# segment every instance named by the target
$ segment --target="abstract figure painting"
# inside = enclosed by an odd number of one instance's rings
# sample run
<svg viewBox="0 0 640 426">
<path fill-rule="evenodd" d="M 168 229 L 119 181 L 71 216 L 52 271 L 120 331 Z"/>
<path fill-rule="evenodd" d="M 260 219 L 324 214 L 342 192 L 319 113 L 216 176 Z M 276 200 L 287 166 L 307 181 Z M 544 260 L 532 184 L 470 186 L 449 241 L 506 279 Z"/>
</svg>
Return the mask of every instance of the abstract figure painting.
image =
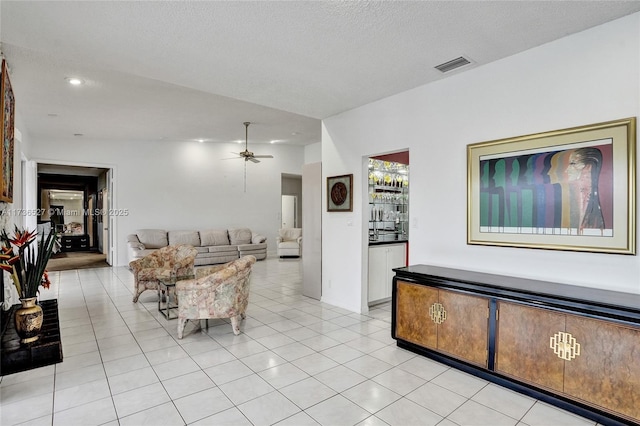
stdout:
<svg viewBox="0 0 640 426">
<path fill-rule="evenodd" d="M 468 244 L 478 244 L 631 254 L 635 254 L 635 117 L 629 119 L 470 145 L 468 147 Z"/>
<path fill-rule="evenodd" d="M 480 157 L 480 225 L 483 232 L 496 232 L 586 235 L 612 235 L 613 209 L 611 196 L 613 192 L 612 169 L 612 140 L 589 142 L 601 145 L 583 146 L 555 151 L 532 153 L 502 157 Z"/>
<path fill-rule="evenodd" d="M 13 168 L 14 146 L 15 101 L 7 69 L 6 61 L 3 59 L 2 64 L 0 82 L 0 91 L 1 95 L 0 102 L 0 108 L 2 120 L 2 126 L 0 130 L 0 138 L 2 143 L 2 147 L 0 157 L 1 170 L 0 185 L 0 201 L 9 203 L 13 202 Z"/>
</svg>

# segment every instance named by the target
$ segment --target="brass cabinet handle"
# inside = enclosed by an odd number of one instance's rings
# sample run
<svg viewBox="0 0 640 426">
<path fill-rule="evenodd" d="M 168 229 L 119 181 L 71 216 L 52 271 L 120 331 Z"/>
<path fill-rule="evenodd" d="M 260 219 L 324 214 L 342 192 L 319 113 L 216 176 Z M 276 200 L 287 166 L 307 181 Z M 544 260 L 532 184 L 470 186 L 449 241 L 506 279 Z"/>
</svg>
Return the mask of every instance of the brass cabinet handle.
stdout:
<svg viewBox="0 0 640 426">
<path fill-rule="evenodd" d="M 567 361 L 570 361 L 580 355 L 581 346 L 570 333 L 563 332 L 559 332 L 550 337 L 550 347 L 558 357 Z"/>
<path fill-rule="evenodd" d="M 443 305 L 439 303 L 434 303 L 429 309 L 429 313 L 430 317 L 434 323 L 439 324 L 443 323 L 446 319 L 446 314 L 447 316 L 446 310 L 445 310 Z"/>
</svg>

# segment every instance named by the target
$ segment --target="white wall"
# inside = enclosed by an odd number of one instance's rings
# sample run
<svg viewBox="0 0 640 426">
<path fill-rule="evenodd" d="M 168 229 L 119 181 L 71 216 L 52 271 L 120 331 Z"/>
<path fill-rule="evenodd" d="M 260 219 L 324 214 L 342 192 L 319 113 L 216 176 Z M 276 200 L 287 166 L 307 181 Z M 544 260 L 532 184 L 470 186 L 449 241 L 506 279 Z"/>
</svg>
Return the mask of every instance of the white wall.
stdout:
<svg viewBox="0 0 640 426">
<path fill-rule="evenodd" d="M 363 213 L 366 177 L 363 156 L 409 148 L 411 161 L 410 208 L 410 264 L 431 264 L 636 293 L 640 293 L 640 259 L 633 256 L 466 245 L 466 145 L 473 143 L 589 124 L 640 115 L 640 14 L 635 14 L 528 51 L 344 113 L 323 121 L 322 146 L 323 177 L 354 173 L 354 213 L 331 213 L 323 212 L 323 301 L 356 311 L 363 309 L 363 285 L 366 279 L 366 219 Z"/>
<path fill-rule="evenodd" d="M 322 145 L 321 141 L 316 143 L 305 146 L 304 151 L 304 163 L 307 164 L 313 163 L 320 162 L 322 158 L 321 155 Z"/>
<path fill-rule="evenodd" d="M 275 253 L 275 241 L 280 224 L 279 217 L 281 206 L 280 183 L 281 173 L 301 174 L 304 151 L 302 147 L 269 145 L 253 147 L 256 154 L 267 153 L 274 154 L 275 159 L 266 159 L 257 164 L 247 162 L 247 191 L 243 192 L 244 163 L 241 159 L 220 160 L 231 157 L 230 151 L 239 151 L 236 144 L 202 144 L 195 142 L 159 142 L 147 143 L 141 142 L 119 143 L 70 140 L 65 142 L 35 141 L 30 144 L 31 158 L 43 163 L 88 164 L 114 169 L 115 195 L 113 209 L 128 209 L 129 215 L 116 217 L 117 266 L 127 265 L 126 235 L 140 228 L 157 228 L 171 230 L 246 227 L 267 236 L 269 255 Z"/>
</svg>

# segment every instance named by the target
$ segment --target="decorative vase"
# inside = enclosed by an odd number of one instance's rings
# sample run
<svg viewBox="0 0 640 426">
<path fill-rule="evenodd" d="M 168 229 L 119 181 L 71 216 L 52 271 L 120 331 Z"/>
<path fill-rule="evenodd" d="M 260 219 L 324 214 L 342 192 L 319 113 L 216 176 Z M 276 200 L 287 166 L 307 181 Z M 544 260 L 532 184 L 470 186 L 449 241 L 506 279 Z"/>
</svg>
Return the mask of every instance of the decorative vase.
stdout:
<svg viewBox="0 0 640 426">
<path fill-rule="evenodd" d="M 17 333 L 21 339 L 21 343 L 29 343 L 38 340 L 43 321 L 43 311 L 41 307 L 36 304 L 36 297 L 21 299 L 22 307 L 17 309 L 15 313 L 15 325 Z"/>
</svg>

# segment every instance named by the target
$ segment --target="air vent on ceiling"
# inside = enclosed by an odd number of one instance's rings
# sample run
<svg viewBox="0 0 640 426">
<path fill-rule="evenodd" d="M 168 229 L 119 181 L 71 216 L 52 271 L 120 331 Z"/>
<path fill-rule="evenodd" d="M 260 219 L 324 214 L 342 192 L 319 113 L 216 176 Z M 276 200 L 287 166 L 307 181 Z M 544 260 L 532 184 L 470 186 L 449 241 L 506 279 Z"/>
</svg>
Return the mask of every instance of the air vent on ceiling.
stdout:
<svg viewBox="0 0 640 426">
<path fill-rule="evenodd" d="M 469 60 L 463 57 L 459 57 L 457 58 L 439 65 L 434 67 L 444 73 L 448 72 L 471 63 Z"/>
</svg>

